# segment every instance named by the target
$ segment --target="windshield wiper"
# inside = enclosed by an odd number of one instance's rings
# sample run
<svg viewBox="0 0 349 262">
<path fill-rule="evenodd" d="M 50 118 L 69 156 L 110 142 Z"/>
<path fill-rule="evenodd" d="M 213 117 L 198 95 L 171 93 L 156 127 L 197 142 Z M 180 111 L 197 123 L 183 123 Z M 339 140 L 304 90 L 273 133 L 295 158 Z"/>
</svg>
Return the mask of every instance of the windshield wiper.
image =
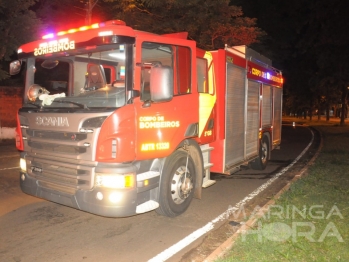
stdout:
<svg viewBox="0 0 349 262">
<path fill-rule="evenodd" d="M 89 108 L 84 104 L 83 104 L 76 102 L 64 100 L 55 100 L 52 102 L 64 103 L 73 104 L 83 109 L 88 109 L 89 111 Z"/>
</svg>

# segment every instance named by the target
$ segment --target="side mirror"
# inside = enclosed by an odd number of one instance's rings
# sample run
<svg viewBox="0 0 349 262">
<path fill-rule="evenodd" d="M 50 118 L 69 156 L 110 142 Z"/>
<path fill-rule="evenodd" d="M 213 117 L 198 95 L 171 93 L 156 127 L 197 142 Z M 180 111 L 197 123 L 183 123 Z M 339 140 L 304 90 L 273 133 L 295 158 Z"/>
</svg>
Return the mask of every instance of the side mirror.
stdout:
<svg viewBox="0 0 349 262">
<path fill-rule="evenodd" d="M 10 66 L 9 70 L 10 69 L 9 71 L 10 75 L 15 75 L 19 73 L 21 69 L 21 64 L 22 64 L 20 60 L 16 60 L 12 62 L 11 61 L 9 68 Z"/>
<path fill-rule="evenodd" d="M 150 91 L 151 101 L 156 102 L 165 102 L 170 101 L 173 97 L 173 71 L 169 66 L 165 66 L 157 65 L 156 66 L 152 66 L 151 70 L 150 79 Z"/>
</svg>

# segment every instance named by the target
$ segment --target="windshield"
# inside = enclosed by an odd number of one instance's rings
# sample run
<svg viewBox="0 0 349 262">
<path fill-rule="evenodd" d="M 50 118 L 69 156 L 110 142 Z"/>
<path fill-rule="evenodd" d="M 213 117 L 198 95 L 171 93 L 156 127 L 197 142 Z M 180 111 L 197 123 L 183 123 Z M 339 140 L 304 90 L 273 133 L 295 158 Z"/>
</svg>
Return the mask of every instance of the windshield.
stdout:
<svg viewBox="0 0 349 262">
<path fill-rule="evenodd" d="M 63 57 L 41 57 L 29 58 L 27 62 L 27 74 L 25 102 L 47 107 L 75 107 L 81 103 L 81 108 L 102 107 L 120 107 L 126 104 L 125 89 L 126 68 L 125 63 L 126 59 L 125 45 L 119 44 L 108 48 L 104 47 L 104 51 L 96 51 L 88 52 L 85 47 L 83 50 L 75 50 L 74 55 L 71 54 Z"/>
</svg>

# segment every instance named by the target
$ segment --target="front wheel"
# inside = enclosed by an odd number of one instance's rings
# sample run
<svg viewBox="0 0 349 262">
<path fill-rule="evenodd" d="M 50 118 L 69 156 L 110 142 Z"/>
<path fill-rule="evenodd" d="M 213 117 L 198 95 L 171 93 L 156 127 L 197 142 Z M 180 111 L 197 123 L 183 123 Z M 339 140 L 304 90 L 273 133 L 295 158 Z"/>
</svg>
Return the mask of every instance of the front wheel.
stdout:
<svg viewBox="0 0 349 262">
<path fill-rule="evenodd" d="M 189 206 L 192 200 L 194 192 L 196 180 L 195 166 L 192 158 L 185 150 L 177 150 L 169 157 L 166 160 L 162 174 L 160 185 L 159 202 L 159 208 L 155 210 L 158 214 L 170 217 L 174 217 L 184 213 Z"/>
<path fill-rule="evenodd" d="M 257 158 L 251 162 L 251 167 L 254 169 L 259 170 L 263 170 L 266 168 L 268 161 L 270 152 L 269 151 L 269 138 L 268 140 L 267 136 L 263 136 L 263 138 L 262 138 L 259 150 L 259 154 Z"/>
</svg>

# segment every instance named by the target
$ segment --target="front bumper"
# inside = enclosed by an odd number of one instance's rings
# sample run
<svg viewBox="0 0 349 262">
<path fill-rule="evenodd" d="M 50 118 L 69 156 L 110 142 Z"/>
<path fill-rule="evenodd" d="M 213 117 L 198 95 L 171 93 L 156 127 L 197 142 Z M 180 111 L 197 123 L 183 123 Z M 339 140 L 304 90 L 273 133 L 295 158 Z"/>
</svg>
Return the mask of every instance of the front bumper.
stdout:
<svg viewBox="0 0 349 262">
<path fill-rule="evenodd" d="M 131 216 L 136 214 L 137 200 L 137 188 L 125 189 L 114 189 L 94 187 L 93 189 L 88 191 L 84 190 L 74 190 L 70 192 L 63 192 L 66 190 L 60 190 L 57 186 L 56 188 L 50 187 L 40 186 L 39 181 L 31 177 L 26 173 L 20 172 L 20 186 L 23 192 L 41 198 L 64 205 L 95 214 L 108 217 L 122 217 Z"/>
</svg>

